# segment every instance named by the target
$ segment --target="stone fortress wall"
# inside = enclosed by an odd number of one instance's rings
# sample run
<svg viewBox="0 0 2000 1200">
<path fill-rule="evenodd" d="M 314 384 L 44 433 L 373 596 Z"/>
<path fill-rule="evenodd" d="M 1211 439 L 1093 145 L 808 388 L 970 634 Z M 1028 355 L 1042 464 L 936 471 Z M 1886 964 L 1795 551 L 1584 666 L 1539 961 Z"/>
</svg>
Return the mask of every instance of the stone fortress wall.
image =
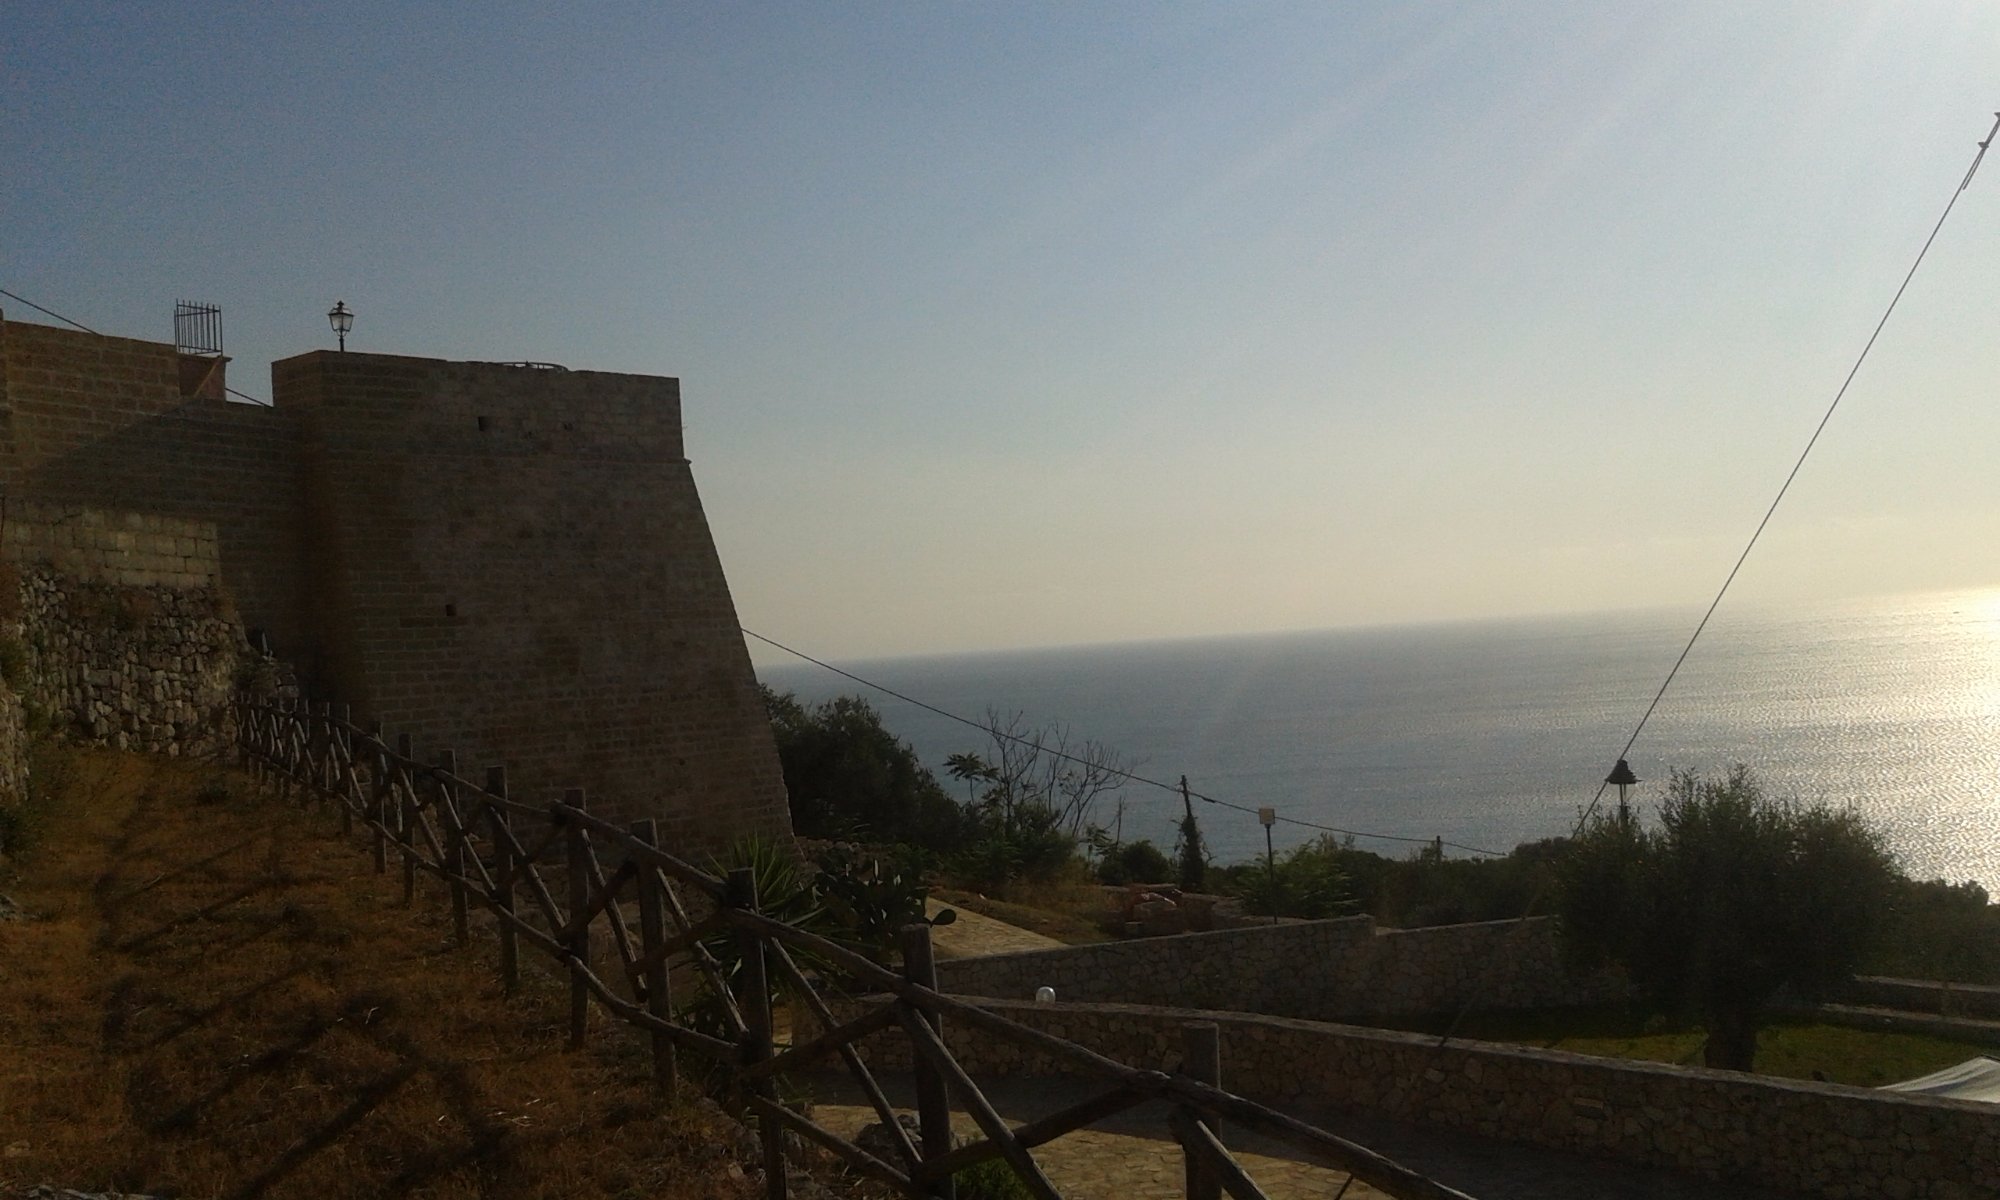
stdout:
<svg viewBox="0 0 2000 1200">
<path fill-rule="evenodd" d="M 583 786 L 594 808 L 618 820 L 656 815 L 676 841 L 713 846 L 744 833 L 785 834 L 789 821 L 775 753 L 724 577 L 681 443 L 677 380 L 351 353 L 311 353 L 273 365 L 273 408 L 223 400 L 221 360 L 180 355 L 169 345 L 0 320 L 0 551 L 46 611 L 142 609 L 196 622 L 207 612 L 259 637 L 300 670 L 308 694 L 350 702 L 356 717 L 414 735 L 420 755 L 451 748 L 470 769 L 505 763 L 513 795 L 534 800 Z M 110 726 L 145 726 L 128 743 L 151 749 L 176 722 L 121 714 Z M 103 714 L 68 682 L 59 704 L 93 726 Z M 84 671 L 86 686 L 124 690 L 98 667 Z"/>
</svg>

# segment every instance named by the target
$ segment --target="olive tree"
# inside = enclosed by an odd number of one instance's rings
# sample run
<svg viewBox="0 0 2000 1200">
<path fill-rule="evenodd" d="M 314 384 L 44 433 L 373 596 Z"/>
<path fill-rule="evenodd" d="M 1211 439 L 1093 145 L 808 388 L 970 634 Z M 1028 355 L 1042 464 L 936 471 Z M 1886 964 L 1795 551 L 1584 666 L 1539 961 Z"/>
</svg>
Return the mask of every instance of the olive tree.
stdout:
<svg viewBox="0 0 2000 1200">
<path fill-rule="evenodd" d="M 1699 1020 L 1708 1032 L 1704 1061 L 1711 1067 L 1747 1070 L 1753 1065 L 1756 1035 L 1767 1005 L 1783 991 L 1810 1001 L 1847 979 L 1868 952 L 1889 911 L 1899 877 L 1879 832 L 1852 811 L 1767 797 L 1747 767 L 1738 766 L 1719 779 L 1675 771 L 1666 790 L 1655 829 L 1622 810 L 1589 821 L 1558 867 L 1558 905 L 1568 954 L 1577 966 L 1619 965 L 1655 1006 Z"/>
</svg>

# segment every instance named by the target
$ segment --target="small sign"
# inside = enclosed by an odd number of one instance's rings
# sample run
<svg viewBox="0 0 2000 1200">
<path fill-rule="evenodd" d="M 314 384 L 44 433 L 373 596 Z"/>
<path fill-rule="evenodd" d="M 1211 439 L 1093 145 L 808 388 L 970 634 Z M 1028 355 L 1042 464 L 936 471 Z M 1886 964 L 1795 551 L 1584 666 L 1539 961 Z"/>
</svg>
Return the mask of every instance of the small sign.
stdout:
<svg viewBox="0 0 2000 1200">
<path fill-rule="evenodd" d="M 1259 807 L 1258 816 L 1261 823 L 1268 828 L 1274 825 L 1276 820 L 1275 808 L 1270 807 Z"/>
</svg>

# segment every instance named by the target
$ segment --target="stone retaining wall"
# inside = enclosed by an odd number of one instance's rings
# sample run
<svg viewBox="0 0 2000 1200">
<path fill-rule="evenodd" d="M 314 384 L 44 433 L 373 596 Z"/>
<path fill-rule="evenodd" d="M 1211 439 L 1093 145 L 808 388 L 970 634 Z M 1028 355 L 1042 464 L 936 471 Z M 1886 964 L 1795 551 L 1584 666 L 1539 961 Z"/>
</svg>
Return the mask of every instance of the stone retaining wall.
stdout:
<svg viewBox="0 0 2000 1200">
<path fill-rule="evenodd" d="M 220 754 L 232 741 L 229 704 L 247 648 L 239 621 L 220 585 L 215 527 L 189 518 L 17 504 L 8 509 L 0 550 L 4 550 L 5 621 L 0 621 L 0 664 L 21 701 L 28 730 L 45 726 L 119 748 L 176 756 Z"/>
<path fill-rule="evenodd" d="M 1858 977 L 1844 990 L 1842 998 L 1848 1003 L 1898 1009 L 1964 1019 L 2000 1022 L 2000 987 L 1884 977 Z"/>
<path fill-rule="evenodd" d="M 959 994 L 1029 999 L 1041 985 L 1053 987 L 1060 999 L 1164 1005 L 1266 1013 L 1314 1019 L 1398 1016 L 1455 1010 L 1468 1002 L 1499 1009 L 1588 1004 L 1620 999 L 1628 993 L 1621 980 L 1605 975 L 1576 976 L 1561 965 L 1554 923 L 1546 918 L 1401 930 L 1378 930 L 1370 917 L 1360 916 L 943 961 L 937 964 L 941 988 Z"/>
<path fill-rule="evenodd" d="M 1219 1026 L 1224 1087 L 1282 1110 L 1303 1101 L 1610 1159 L 1828 1197 L 1958 1200 L 1993 1196 L 2000 1177 L 2000 1108 L 1968 1102 L 1904 1096 L 1870 1089 L 1598 1058 L 1570 1053 L 1465 1041 L 1440 1046 L 1435 1037 L 1256 1015 L 1157 1007 L 981 1000 L 982 1007 L 1137 1067 L 1176 1070 L 1184 1023 L 1211 1020 Z M 1073 1074 L 1067 1064 L 947 1020 L 946 1039 L 961 1063 L 976 1076 Z M 900 1030 L 870 1038 L 865 1051 L 875 1065 L 907 1068 L 910 1047 Z"/>
</svg>

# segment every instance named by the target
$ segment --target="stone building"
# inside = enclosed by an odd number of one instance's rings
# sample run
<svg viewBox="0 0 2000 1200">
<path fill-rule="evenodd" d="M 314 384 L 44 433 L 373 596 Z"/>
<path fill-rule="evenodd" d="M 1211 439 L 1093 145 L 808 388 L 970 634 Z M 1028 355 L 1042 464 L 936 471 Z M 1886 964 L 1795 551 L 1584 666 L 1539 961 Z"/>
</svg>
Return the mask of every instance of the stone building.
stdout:
<svg viewBox="0 0 2000 1200">
<path fill-rule="evenodd" d="M 120 587 L 210 588 L 299 672 L 309 695 L 332 698 L 413 738 L 420 756 L 453 749 L 464 773 L 505 763 L 514 796 L 533 799 L 584 786 L 595 809 L 622 820 L 657 815 L 673 839 L 711 846 L 742 833 L 784 834 L 789 828 L 781 775 L 737 618 L 682 443 L 677 379 L 341 352 L 313 352 L 273 364 L 270 408 L 225 400 L 223 358 L 181 354 L 173 346 L 0 319 L 0 477 L 11 524 L 0 533 L 10 557 Z"/>
</svg>

